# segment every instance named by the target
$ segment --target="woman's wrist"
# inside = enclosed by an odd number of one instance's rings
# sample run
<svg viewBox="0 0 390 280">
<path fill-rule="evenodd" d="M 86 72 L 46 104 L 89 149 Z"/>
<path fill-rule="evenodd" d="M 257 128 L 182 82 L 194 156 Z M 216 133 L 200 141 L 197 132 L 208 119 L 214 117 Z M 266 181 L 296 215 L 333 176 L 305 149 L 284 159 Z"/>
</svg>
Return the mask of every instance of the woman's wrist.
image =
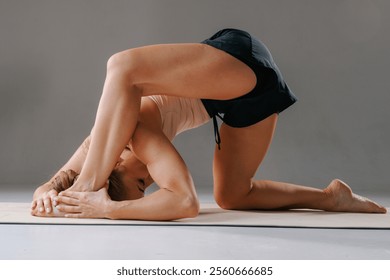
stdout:
<svg viewBox="0 0 390 280">
<path fill-rule="evenodd" d="M 37 199 L 38 198 L 44 193 L 49 191 L 53 188 L 52 187 L 50 182 L 47 182 L 43 184 L 36 189 L 33 194 L 33 200 Z"/>
<path fill-rule="evenodd" d="M 98 191 L 104 187 L 108 188 L 108 184 L 109 180 L 108 179 L 103 183 L 98 183 L 98 179 L 96 178 L 90 177 L 86 179 L 80 174 L 77 179 L 72 186 L 72 190 L 76 191 L 85 192 L 91 192 Z M 101 180 L 100 178 L 99 181 Z"/>
<path fill-rule="evenodd" d="M 104 211 L 104 216 L 105 218 L 113 220 L 120 219 L 120 215 L 118 215 L 118 211 L 122 206 L 123 208 L 123 203 L 125 203 L 125 201 L 118 201 L 110 200 L 105 204 Z"/>
<path fill-rule="evenodd" d="M 98 187 L 98 185 L 94 183 L 90 180 L 84 181 L 80 179 L 75 182 L 72 187 L 72 190 L 82 192 L 92 192 L 100 190 L 103 186 Z"/>
<path fill-rule="evenodd" d="M 116 209 L 118 202 L 110 199 L 104 206 L 103 211 L 104 218 L 112 220 L 114 220 L 116 219 L 115 214 L 116 213 Z"/>
</svg>

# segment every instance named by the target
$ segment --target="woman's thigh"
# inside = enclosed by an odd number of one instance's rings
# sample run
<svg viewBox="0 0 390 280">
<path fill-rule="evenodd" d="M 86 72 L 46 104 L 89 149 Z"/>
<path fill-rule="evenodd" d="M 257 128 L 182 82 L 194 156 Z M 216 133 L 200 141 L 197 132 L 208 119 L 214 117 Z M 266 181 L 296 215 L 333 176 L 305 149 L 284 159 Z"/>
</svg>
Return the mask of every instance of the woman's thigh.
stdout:
<svg viewBox="0 0 390 280">
<path fill-rule="evenodd" d="M 219 99 L 231 99 L 245 94 L 253 89 L 256 84 L 256 77 L 252 69 L 244 63 L 225 52 L 205 44 L 197 43 L 190 43 L 186 44 L 167 44 L 147 46 L 128 50 L 117 54 L 115 60 L 123 65 L 131 65 L 130 78 L 134 83 L 142 89 L 143 95 L 163 94 L 177 96 L 196 98 Z"/>
<path fill-rule="evenodd" d="M 242 128 L 235 128 L 222 124 L 220 131 L 221 139 L 221 150 L 215 149 L 213 168 L 214 178 L 214 192 L 216 200 L 226 200 L 237 199 L 247 195 L 251 188 L 251 182 L 259 166 L 264 158 L 272 140 L 277 121 L 278 115 L 274 114 L 269 117 L 251 126 Z"/>
</svg>

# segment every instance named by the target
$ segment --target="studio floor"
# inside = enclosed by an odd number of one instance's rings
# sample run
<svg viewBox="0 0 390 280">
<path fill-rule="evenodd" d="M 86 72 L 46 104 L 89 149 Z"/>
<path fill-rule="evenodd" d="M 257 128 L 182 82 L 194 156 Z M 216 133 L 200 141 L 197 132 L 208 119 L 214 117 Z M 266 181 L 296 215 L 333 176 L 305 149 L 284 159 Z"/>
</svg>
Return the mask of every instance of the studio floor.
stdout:
<svg viewBox="0 0 390 280">
<path fill-rule="evenodd" d="M 100 259 L 135 259 L 140 260 L 155 259 L 159 260 L 170 259 L 258 259 L 281 260 L 285 259 L 334 260 L 356 260 L 360 259 L 369 260 L 390 259 L 390 230 L 324 229 L 256 227 L 166 226 L 126 226 L 62 225 L 22 225 L 0 224 L 0 259 L 4 260 L 65 259 L 69 260 Z M 2 186 L 0 190 L 0 202 L 30 202 L 33 188 L 17 186 L 12 187 Z M 390 207 L 390 194 L 384 195 L 370 195 L 364 194 L 386 206 Z M 210 194 L 200 194 L 200 199 L 203 203 L 213 201 Z"/>
</svg>

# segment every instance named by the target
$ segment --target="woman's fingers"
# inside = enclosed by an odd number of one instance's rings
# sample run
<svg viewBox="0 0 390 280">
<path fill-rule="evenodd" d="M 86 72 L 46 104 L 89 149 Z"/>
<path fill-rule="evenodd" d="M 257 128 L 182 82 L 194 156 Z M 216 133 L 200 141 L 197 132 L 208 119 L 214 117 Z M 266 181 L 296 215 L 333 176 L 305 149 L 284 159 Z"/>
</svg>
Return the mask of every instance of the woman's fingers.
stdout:
<svg viewBox="0 0 390 280">
<path fill-rule="evenodd" d="M 77 205 L 72 205 L 60 204 L 56 207 L 59 211 L 63 212 L 72 213 L 80 213 L 81 210 L 79 206 Z"/>
<path fill-rule="evenodd" d="M 50 190 L 46 195 L 43 200 L 44 208 L 44 209 L 46 212 L 47 213 L 51 213 L 53 210 L 53 206 L 55 205 L 54 200 L 58 193 L 54 190 Z"/>
<path fill-rule="evenodd" d="M 46 197 L 43 201 L 44 208 L 46 212 L 46 213 L 50 213 L 52 210 L 51 199 L 50 197 Z"/>
<path fill-rule="evenodd" d="M 53 206 L 55 205 L 54 200 L 58 193 L 54 190 L 50 190 L 50 191 L 43 193 L 39 198 L 34 200 L 31 205 L 31 210 L 40 213 L 46 212 L 48 214 L 53 212 Z"/>
<path fill-rule="evenodd" d="M 32 215 L 39 216 L 64 216 L 70 218 L 91 218 L 104 217 L 99 209 L 102 203 L 109 198 L 106 189 L 102 189 L 97 192 L 80 192 L 67 190 L 57 195 L 57 192 L 49 192 L 33 202 L 31 211 Z"/>
<path fill-rule="evenodd" d="M 56 204 L 55 199 L 58 195 L 58 192 L 57 191 L 53 189 L 54 190 L 50 190 L 48 193 L 48 194 L 50 197 L 52 207 L 54 207 Z"/>
<path fill-rule="evenodd" d="M 31 206 L 31 210 L 35 210 L 35 209 L 37 205 L 37 201 L 35 199 L 33 202 L 32 200 Z"/>
<path fill-rule="evenodd" d="M 73 205 L 77 205 L 79 204 L 79 200 L 75 198 L 66 196 L 65 195 L 61 195 L 57 197 L 53 200 L 57 203 L 56 204 L 64 203 L 62 204 Z M 60 205 L 57 205 L 57 209 L 59 207 Z"/>
<path fill-rule="evenodd" d="M 37 216 L 45 216 L 48 214 L 52 213 L 51 209 L 49 212 L 44 208 L 48 208 L 47 203 L 47 201 L 45 202 L 46 199 L 41 199 L 41 198 L 34 201 L 33 202 L 33 206 L 31 210 L 31 214 Z"/>
<path fill-rule="evenodd" d="M 65 217 L 70 218 L 103 218 L 104 216 L 101 212 L 100 208 L 108 197 L 107 191 L 106 189 L 102 189 L 97 192 L 82 192 L 68 191 L 60 193 L 56 199 L 58 203 L 57 209 L 64 214 Z"/>
<path fill-rule="evenodd" d="M 37 202 L 37 208 L 38 212 L 42 213 L 43 211 L 44 213 L 44 206 L 43 201 L 42 199 L 38 199 Z"/>
<path fill-rule="evenodd" d="M 80 201 L 78 198 L 80 197 L 80 193 L 76 192 L 68 191 L 64 192 L 61 192 L 58 197 L 54 198 L 57 204 L 56 209 L 57 209 L 62 212 L 66 212 L 65 217 L 68 217 L 68 213 L 74 214 L 82 212 L 81 211 Z"/>
</svg>

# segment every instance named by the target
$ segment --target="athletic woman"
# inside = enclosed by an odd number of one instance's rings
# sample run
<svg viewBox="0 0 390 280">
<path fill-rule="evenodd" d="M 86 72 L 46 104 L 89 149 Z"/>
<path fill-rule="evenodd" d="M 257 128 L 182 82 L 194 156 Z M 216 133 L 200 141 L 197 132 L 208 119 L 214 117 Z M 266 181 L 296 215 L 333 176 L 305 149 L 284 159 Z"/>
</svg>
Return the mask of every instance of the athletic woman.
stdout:
<svg viewBox="0 0 390 280">
<path fill-rule="evenodd" d="M 334 211 L 386 213 L 386 209 L 372 201 L 354 194 L 349 186 L 336 178 L 325 189 L 319 189 L 279 182 L 252 179 L 271 143 L 279 113 L 293 104 L 296 98 L 285 82 L 269 51 L 264 44 L 245 31 L 225 28 L 201 43 L 155 45 L 132 49 L 115 54 L 108 60 L 106 78 L 93 129 L 90 135 L 63 168 L 47 183 L 39 187 L 34 194 L 31 212 L 37 216 L 48 216 L 57 215 L 69 217 L 156 220 L 171 220 L 198 216 L 199 205 L 193 181 L 185 163 L 171 143 L 172 138 L 182 131 L 193 128 L 213 119 L 216 144 L 213 165 L 214 187 L 214 197 L 218 205 L 225 209 L 254 210 L 306 208 Z M 153 181 L 159 186 L 159 190 L 144 197 L 144 191 Z M 218 127 L 217 117 L 224 122 Z"/>
</svg>

